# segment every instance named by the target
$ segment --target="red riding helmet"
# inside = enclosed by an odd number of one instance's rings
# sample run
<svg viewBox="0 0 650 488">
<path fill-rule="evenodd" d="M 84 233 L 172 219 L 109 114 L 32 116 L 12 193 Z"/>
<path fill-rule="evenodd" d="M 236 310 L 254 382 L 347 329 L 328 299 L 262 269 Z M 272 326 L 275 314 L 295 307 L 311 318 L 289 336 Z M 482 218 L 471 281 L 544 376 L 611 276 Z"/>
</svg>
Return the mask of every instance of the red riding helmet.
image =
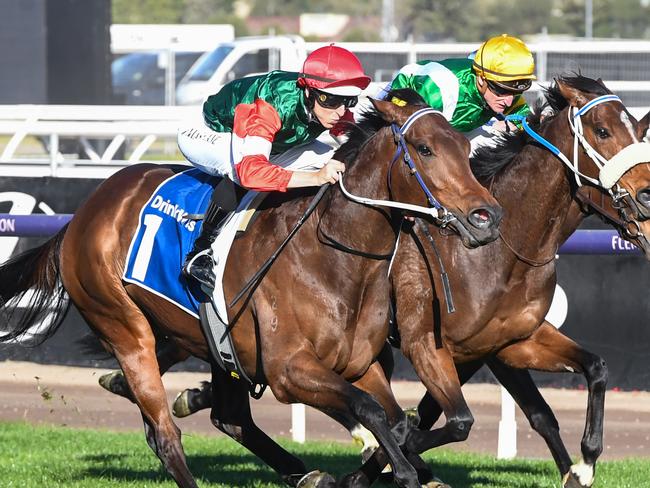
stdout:
<svg viewBox="0 0 650 488">
<path fill-rule="evenodd" d="M 352 52 L 332 44 L 313 51 L 306 59 L 299 75 L 299 85 L 342 96 L 357 96 L 370 84 L 370 78 L 366 75 L 358 58 Z"/>
</svg>

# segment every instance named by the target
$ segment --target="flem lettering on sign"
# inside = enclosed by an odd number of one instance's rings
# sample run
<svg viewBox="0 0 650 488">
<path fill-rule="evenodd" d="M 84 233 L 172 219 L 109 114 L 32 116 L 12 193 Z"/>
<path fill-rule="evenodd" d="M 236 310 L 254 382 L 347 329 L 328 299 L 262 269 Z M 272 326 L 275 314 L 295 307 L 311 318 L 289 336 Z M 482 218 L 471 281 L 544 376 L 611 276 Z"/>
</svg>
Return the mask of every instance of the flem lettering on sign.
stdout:
<svg viewBox="0 0 650 488">
<path fill-rule="evenodd" d="M 611 245 L 613 250 L 627 250 L 632 251 L 636 249 L 636 246 L 629 242 L 623 239 L 617 235 L 613 235 L 612 238 Z"/>
</svg>

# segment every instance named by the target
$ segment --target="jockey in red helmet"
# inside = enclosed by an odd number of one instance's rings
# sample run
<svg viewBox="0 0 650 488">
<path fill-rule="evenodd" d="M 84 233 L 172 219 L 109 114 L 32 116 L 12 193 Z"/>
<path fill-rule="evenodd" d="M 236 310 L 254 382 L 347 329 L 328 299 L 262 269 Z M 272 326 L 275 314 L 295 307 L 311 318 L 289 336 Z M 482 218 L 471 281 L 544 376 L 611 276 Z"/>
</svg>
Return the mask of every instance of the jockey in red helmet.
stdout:
<svg viewBox="0 0 650 488">
<path fill-rule="evenodd" d="M 332 159 L 317 171 L 303 171 L 286 169 L 273 163 L 274 156 L 281 154 L 293 147 L 312 142 L 325 130 L 332 130 L 344 120 L 353 120 L 349 109 L 355 105 L 360 94 L 370 81 L 357 57 L 346 49 L 331 44 L 313 51 L 306 59 L 300 73 L 280 71 L 234 80 L 206 100 L 203 106 L 203 123 L 180 129 L 178 135 L 179 149 L 193 165 L 207 173 L 224 177 L 247 189 L 262 191 L 285 191 L 289 188 L 317 186 L 338 181 L 338 173 L 345 170 L 343 163 Z M 218 234 L 217 227 L 226 212 L 219 200 L 224 198 L 224 191 L 214 193 L 203 222 L 201 234 L 196 241 L 183 266 L 183 273 L 213 288 L 214 282 L 211 246 Z"/>
</svg>

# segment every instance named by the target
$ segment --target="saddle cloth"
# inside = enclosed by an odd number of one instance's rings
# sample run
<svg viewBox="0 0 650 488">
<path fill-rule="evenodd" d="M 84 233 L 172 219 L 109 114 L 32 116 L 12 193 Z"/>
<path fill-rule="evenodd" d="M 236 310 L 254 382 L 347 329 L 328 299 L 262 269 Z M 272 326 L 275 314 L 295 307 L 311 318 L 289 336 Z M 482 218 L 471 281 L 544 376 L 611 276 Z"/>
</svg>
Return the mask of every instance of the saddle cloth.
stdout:
<svg viewBox="0 0 650 488">
<path fill-rule="evenodd" d="M 188 313 L 198 318 L 199 303 L 206 300 L 205 295 L 197 284 L 189 282 L 181 272 L 181 266 L 194 241 L 200 233 L 201 222 L 188 220 L 182 215 L 196 213 L 204 213 L 209 203 L 213 186 L 219 180 L 196 169 L 188 169 L 169 178 L 160 184 L 140 211 L 138 227 L 133 237 L 126 259 L 126 264 L 122 279 L 126 282 L 135 284 L 173 303 Z"/>
<path fill-rule="evenodd" d="M 222 284 L 228 254 L 238 229 L 250 217 L 247 210 L 256 199 L 258 192 L 250 191 L 243 197 L 236 211 L 230 214 L 224 222 L 219 235 L 212 246 L 216 263 L 215 267 L 216 285 L 211 297 L 207 296 L 198 284 L 188 281 L 181 271 L 182 264 L 194 241 L 200 234 L 201 223 L 184 219 L 185 214 L 204 213 L 209 203 L 211 194 L 217 179 L 197 169 L 188 169 L 169 178 L 161 183 L 141 210 L 138 225 L 127 254 L 125 270 L 122 277 L 123 281 L 135 284 L 169 301 L 198 319 L 200 303 L 211 298 L 217 313 L 224 323 L 228 323 L 228 318 Z M 291 169 L 316 170 L 324 165 L 332 156 L 337 141 L 324 137 L 309 144 L 294 148 L 272 159 L 273 163 Z"/>
</svg>

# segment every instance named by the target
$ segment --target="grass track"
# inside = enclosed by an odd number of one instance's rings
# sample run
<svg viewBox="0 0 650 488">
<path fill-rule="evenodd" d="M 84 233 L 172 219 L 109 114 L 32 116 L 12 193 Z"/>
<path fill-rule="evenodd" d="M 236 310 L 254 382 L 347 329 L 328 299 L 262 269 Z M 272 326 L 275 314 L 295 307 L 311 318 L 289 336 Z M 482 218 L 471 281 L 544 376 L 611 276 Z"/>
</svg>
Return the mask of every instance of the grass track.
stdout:
<svg viewBox="0 0 650 488">
<path fill-rule="evenodd" d="M 162 469 L 160 463 L 147 446 L 143 434 L 71 429 L 62 427 L 37 427 L 20 423 L 0 423 L 0 486 L 5 487 L 66 487 L 83 488 L 134 487 L 143 488 L 176 486 Z M 549 488 L 559 486 L 559 477 L 551 461 L 495 461 L 493 457 L 439 450 L 425 456 L 437 475 L 455 488 Z M 183 440 L 190 467 L 201 487 L 281 487 L 278 476 L 233 441 L 224 437 L 193 436 L 184 436 Z M 302 458 L 310 469 L 320 468 L 336 474 L 352 471 L 358 464 L 358 453 L 354 446 L 335 443 L 309 443 L 302 445 L 280 440 L 281 445 Z M 594 488 L 650 488 L 650 460 L 637 459 L 599 464 Z"/>
</svg>

